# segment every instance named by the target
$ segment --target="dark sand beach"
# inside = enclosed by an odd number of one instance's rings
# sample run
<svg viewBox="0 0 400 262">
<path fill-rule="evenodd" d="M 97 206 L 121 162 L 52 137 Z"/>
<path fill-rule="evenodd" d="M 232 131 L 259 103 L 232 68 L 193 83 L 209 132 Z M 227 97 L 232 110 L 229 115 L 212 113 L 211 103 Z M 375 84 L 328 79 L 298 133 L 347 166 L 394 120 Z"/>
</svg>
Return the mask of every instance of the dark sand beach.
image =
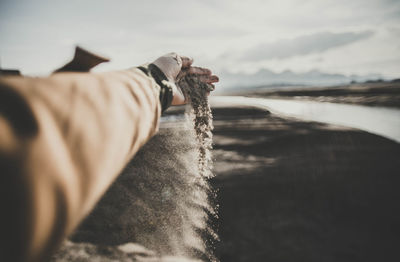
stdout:
<svg viewBox="0 0 400 262">
<path fill-rule="evenodd" d="M 399 243 L 398 236 L 400 232 L 400 209 L 398 205 L 400 194 L 398 187 L 400 180 L 400 145 L 387 139 L 358 130 L 280 117 L 257 109 L 241 108 L 214 109 L 215 171 L 217 175 L 212 183 L 218 190 L 219 213 L 220 217 L 217 223 L 221 240 L 217 247 L 217 254 L 222 261 L 394 261 L 400 259 L 397 249 Z"/>
<path fill-rule="evenodd" d="M 359 130 L 280 116 L 272 114 L 268 111 L 250 107 L 224 107 L 213 109 L 214 119 L 214 177 L 210 182 L 216 190 L 219 217 L 212 222 L 220 238 L 215 247 L 216 256 L 223 262 L 250 261 L 342 261 L 396 261 L 400 259 L 398 251 L 400 228 L 399 186 L 400 182 L 400 144 L 388 139 Z M 155 217 L 160 221 L 166 221 L 174 212 L 164 211 L 151 203 L 163 204 L 164 198 L 149 184 L 149 191 L 140 191 L 138 185 L 147 182 L 132 172 L 133 177 L 121 176 L 74 236 L 72 240 L 85 243 L 71 246 L 71 241 L 65 245 L 54 261 L 67 261 L 71 255 L 86 252 L 84 257 L 101 257 L 100 261 L 128 257 L 134 261 L 141 261 L 137 255 L 121 253 L 121 247 L 115 247 L 128 242 L 135 242 L 151 249 L 169 245 L 165 231 L 149 230 L 147 217 Z M 147 157 L 148 166 L 139 165 L 137 170 L 163 170 L 164 164 L 155 162 L 159 148 L 168 148 L 158 142 L 168 138 L 176 145 L 185 145 L 185 132 L 169 129 L 176 124 L 167 123 L 168 129 L 161 128 L 160 133 L 149 143 L 147 153 L 139 154 L 139 159 L 149 153 L 154 157 Z M 179 185 L 183 177 L 164 174 L 157 179 L 164 185 Z M 163 154 L 164 159 L 175 157 L 180 160 L 186 153 L 177 154 L 171 149 L 168 154 Z M 166 114 L 175 115 L 182 109 L 172 109 Z M 173 232 L 178 226 L 167 225 Z M 156 257 L 152 261 L 165 261 Z M 181 200 L 174 200 L 172 207 Z"/>
</svg>

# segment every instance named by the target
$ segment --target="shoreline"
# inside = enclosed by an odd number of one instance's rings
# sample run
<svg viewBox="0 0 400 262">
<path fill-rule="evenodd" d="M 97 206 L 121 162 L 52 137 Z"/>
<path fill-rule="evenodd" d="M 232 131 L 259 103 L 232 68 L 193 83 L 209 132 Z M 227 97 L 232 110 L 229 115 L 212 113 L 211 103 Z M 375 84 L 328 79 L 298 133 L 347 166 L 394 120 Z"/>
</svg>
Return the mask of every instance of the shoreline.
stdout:
<svg viewBox="0 0 400 262">
<path fill-rule="evenodd" d="M 400 82 L 382 82 L 380 83 L 358 83 L 346 85 L 322 87 L 298 87 L 279 89 L 281 88 L 268 88 L 248 89 L 244 88 L 243 91 L 237 91 L 222 93 L 218 95 L 238 95 L 254 97 L 297 100 L 301 100 L 336 103 L 353 104 L 369 106 L 379 106 L 393 108 L 400 108 Z"/>
</svg>

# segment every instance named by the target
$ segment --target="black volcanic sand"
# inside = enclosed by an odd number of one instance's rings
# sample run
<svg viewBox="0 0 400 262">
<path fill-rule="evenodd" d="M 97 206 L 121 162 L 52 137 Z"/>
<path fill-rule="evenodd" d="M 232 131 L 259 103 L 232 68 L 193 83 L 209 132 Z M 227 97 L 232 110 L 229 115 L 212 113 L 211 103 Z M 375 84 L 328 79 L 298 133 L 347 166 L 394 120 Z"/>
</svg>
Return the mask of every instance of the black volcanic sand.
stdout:
<svg viewBox="0 0 400 262">
<path fill-rule="evenodd" d="M 349 85 L 332 87 L 323 87 L 319 88 L 315 87 L 311 88 L 301 87 L 303 88 L 287 89 L 271 90 L 271 88 L 261 88 L 257 90 L 253 90 L 252 92 L 244 91 L 246 95 L 254 97 L 296 99 L 300 99 L 310 101 L 330 102 L 337 103 L 344 103 L 357 104 L 371 106 L 379 106 L 400 108 L 400 82 L 379 82 L 377 83 L 357 83 Z"/>
<path fill-rule="evenodd" d="M 218 189 L 219 219 L 214 222 L 221 239 L 216 246 L 216 253 L 222 262 L 251 261 L 286 262 L 293 261 L 322 262 L 371 261 L 400 261 L 399 245 L 400 225 L 399 188 L 400 182 L 400 144 L 387 139 L 358 130 L 276 116 L 262 110 L 250 108 L 215 108 L 214 112 L 214 161 L 216 177 L 211 180 L 213 187 Z M 89 257 L 95 259 L 128 261 L 135 254 L 122 253 L 117 245 L 132 241 L 143 244 L 145 248 L 155 248 L 138 239 L 145 237 L 147 228 L 142 226 L 141 218 L 148 212 L 166 215 L 171 214 L 162 210 L 171 206 L 148 207 L 140 201 L 131 202 L 149 193 L 137 189 L 140 183 L 128 184 L 125 180 L 130 177 L 120 176 L 122 183 L 114 185 L 72 239 L 81 243 L 73 245 L 70 241 L 62 248 L 54 261 L 71 261 L 71 257 Z M 163 185 L 185 185 L 183 177 L 175 176 L 161 176 Z M 175 130 L 172 134 L 160 129 L 159 139 L 178 137 L 179 143 L 185 144 L 184 135 Z M 166 113 L 175 114 L 183 110 L 173 108 Z M 157 217 L 158 221 L 166 221 L 170 227 L 169 218 Z M 155 170 L 161 170 L 159 161 L 155 161 Z M 135 228 L 139 230 L 133 238 L 129 236 Z M 183 158 L 171 150 L 172 157 Z M 167 235 L 157 234 L 161 242 Z M 153 145 L 162 146 L 155 137 Z M 132 213 L 128 207 L 143 211 Z M 155 157 L 145 157 L 150 163 Z M 163 194 L 154 199 L 162 201 Z M 107 203 L 114 208 L 107 210 Z M 140 154 L 135 159 L 140 162 Z M 121 191 L 121 185 L 127 188 Z M 146 147 L 152 146 L 151 141 Z"/>
<path fill-rule="evenodd" d="M 218 108 L 214 110 L 214 152 L 216 177 L 212 181 L 213 186 L 218 189 L 219 219 L 216 223 L 221 240 L 216 251 L 222 262 L 249 261 L 313 261 L 317 262 L 342 261 L 400 261 L 400 254 L 398 250 L 400 242 L 400 208 L 398 202 L 400 198 L 400 160 L 400 144 L 381 137 L 357 130 L 298 120 L 278 117 L 257 109 L 243 108 Z"/>
</svg>

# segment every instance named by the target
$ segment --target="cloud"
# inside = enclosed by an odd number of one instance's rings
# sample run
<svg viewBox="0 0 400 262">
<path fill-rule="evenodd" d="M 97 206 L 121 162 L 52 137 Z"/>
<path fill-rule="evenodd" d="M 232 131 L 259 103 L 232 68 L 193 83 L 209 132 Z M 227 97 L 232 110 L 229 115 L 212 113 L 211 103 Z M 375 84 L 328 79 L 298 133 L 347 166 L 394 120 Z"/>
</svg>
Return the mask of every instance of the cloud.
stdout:
<svg viewBox="0 0 400 262">
<path fill-rule="evenodd" d="M 339 47 L 368 38 L 373 35 L 373 31 L 364 31 L 362 32 L 347 32 L 341 33 L 321 32 L 309 35 L 306 35 L 291 39 L 285 39 L 270 43 L 261 44 L 245 52 L 242 59 L 248 61 L 260 61 L 270 59 L 283 59 L 295 56 L 304 55 L 315 53 L 321 53 L 327 50 Z"/>
</svg>

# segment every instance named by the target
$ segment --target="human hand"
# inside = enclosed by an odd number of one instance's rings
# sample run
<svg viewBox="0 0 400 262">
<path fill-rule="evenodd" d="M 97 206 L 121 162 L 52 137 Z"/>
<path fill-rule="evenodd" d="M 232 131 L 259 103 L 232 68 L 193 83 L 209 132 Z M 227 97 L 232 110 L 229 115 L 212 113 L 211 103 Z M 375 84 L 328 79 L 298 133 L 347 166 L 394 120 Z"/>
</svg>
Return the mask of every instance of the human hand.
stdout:
<svg viewBox="0 0 400 262">
<path fill-rule="evenodd" d="M 155 65 L 162 71 L 171 83 L 173 83 L 172 88 L 173 94 L 172 105 L 181 105 L 187 102 L 180 88 L 175 85 L 177 81 L 187 75 L 197 75 L 202 82 L 213 85 L 215 83 L 219 81 L 217 76 L 212 74 L 211 70 L 205 68 L 197 67 L 192 67 L 193 59 L 185 56 L 180 56 L 175 53 L 169 53 L 155 60 L 153 63 Z"/>
</svg>

